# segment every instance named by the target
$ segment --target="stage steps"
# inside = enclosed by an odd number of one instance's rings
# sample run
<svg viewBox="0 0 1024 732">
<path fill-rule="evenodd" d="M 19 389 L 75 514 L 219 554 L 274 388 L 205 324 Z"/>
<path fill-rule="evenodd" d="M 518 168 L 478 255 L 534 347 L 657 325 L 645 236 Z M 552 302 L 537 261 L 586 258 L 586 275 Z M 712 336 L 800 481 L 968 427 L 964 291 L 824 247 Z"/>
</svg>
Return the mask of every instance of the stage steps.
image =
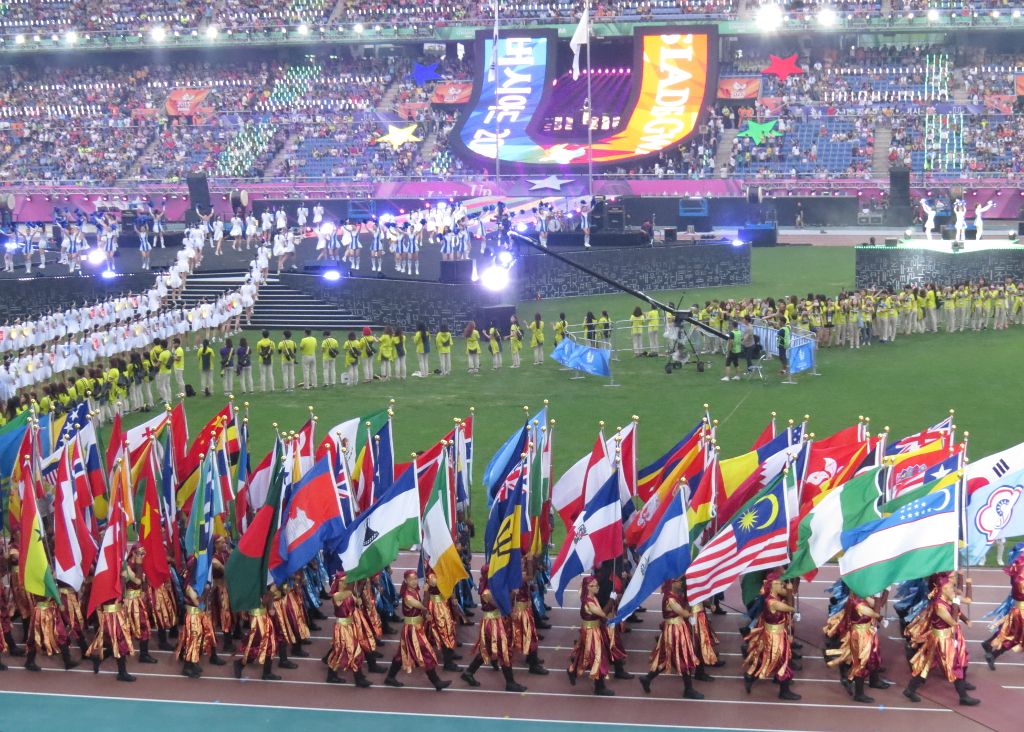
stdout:
<svg viewBox="0 0 1024 732">
<path fill-rule="evenodd" d="M 733 147 L 734 141 L 738 133 L 738 129 L 724 129 L 719 142 L 715 157 L 714 176 L 718 177 L 723 167 L 728 163 Z"/>
<path fill-rule="evenodd" d="M 364 325 L 374 325 L 335 305 L 324 302 L 304 292 L 282 285 L 275 275 L 270 275 L 267 282 L 262 286 L 253 314 L 252 327 L 274 329 L 290 328 L 294 331 L 310 328 L 317 332 L 327 329 L 338 332 L 361 329 Z M 224 292 L 242 286 L 245 272 L 217 272 L 207 273 L 197 272 L 189 277 L 181 299 L 181 307 L 192 307 L 203 300 L 214 301 Z"/>
<path fill-rule="evenodd" d="M 889 149 L 892 138 L 892 132 L 890 128 L 885 126 L 878 126 L 875 130 L 874 148 L 872 162 L 872 177 L 878 179 L 884 179 L 888 180 L 888 174 L 890 166 L 889 159 Z"/>
</svg>

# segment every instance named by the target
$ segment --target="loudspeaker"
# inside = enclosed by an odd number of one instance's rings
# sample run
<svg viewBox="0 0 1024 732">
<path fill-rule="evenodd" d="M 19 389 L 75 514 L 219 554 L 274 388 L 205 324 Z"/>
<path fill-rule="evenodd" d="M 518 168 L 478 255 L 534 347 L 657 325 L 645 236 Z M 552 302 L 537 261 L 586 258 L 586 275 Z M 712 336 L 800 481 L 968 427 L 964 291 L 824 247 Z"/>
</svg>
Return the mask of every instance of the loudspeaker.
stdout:
<svg viewBox="0 0 1024 732">
<path fill-rule="evenodd" d="M 1018 235 L 1020 236 L 1024 236 L 1024 222 L 1018 222 Z"/>
<path fill-rule="evenodd" d="M 208 180 L 206 174 L 198 174 L 196 175 L 187 175 L 187 182 L 191 207 L 195 209 L 197 208 L 205 214 L 210 209 L 211 205 Z"/>
<path fill-rule="evenodd" d="M 898 169 L 891 169 L 889 173 L 890 181 L 890 206 L 910 206 L 909 177 L 910 173 L 909 169 L 903 168 Z"/>
<path fill-rule="evenodd" d="M 664 242 L 673 242 L 677 241 L 677 227 L 664 227 Z"/>
<path fill-rule="evenodd" d="M 625 213 L 623 208 L 619 207 L 608 206 L 606 212 L 606 218 L 605 229 L 610 232 L 622 232 L 625 228 Z"/>
<path fill-rule="evenodd" d="M 472 282 L 473 266 L 473 260 L 458 260 L 456 261 L 444 261 L 440 262 L 441 267 L 440 272 L 440 282 L 448 284 L 469 284 Z"/>
<path fill-rule="evenodd" d="M 953 241 L 955 238 L 955 228 L 952 226 L 943 226 L 941 230 L 942 239 L 948 241 Z"/>
<path fill-rule="evenodd" d="M 763 202 L 764 194 L 762 187 L 758 186 L 747 186 L 746 195 L 748 204 L 759 204 Z"/>
<path fill-rule="evenodd" d="M 475 316 L 478 329 L 483 333 L 492 320 L 501 333 L 508 334 L 511 317 L 515 314 L 516 308 L 514 305 L 498 305 L 478 308 Z"/>
<path fill-rule="evenodd" d="M 897 238 L 887 237 L 884 243 L 886 247 L 896 247 L 898 243 Z"/>
</svg>

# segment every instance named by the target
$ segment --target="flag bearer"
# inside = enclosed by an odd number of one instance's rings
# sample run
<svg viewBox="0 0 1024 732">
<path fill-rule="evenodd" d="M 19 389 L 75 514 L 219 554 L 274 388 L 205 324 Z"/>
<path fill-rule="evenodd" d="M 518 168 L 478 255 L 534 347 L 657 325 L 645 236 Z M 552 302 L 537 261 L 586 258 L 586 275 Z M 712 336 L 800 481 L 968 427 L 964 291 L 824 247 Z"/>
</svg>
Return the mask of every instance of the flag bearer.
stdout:
<svg viewBox="0 0 1024 732">
<path fill-rule="evenodd" d="M 387 686 L 400 687 L 404 685 L 395 678 L 400 668 L 410 674 L 414 668 L 423 668 L 427 676 L 437 691 L 442 691 L 450 685 L 450 681 L 440 679 L 436 672 L 437 662 L 435 652 L 427 637 L 424 621 L 427 610 L 421 600 L 418 576 L 416 570 L 407 570 L 404 575 L 400 598 L 404 618 L 399 649 L 392 662 L 384 682 Z"/>
</svg>

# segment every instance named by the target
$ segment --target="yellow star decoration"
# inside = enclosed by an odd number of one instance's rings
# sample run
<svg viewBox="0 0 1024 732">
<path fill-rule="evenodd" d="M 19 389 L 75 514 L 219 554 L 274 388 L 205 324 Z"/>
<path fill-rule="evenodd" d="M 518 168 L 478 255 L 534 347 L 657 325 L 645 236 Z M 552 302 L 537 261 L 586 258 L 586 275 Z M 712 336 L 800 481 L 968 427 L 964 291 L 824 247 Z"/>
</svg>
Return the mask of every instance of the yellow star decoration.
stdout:
<svg viewBox="0 0 1024 732">
<path fill-rule="evenodd" d="M 417 125 L 413 124 L 406 127 L 399 127 L 388 124 L 388 133 L 376 139 L 376 143 L 386 143 L 391 145 L 396 150 L 402 145 L 409 142 L 418 142 L 423 139 L 414 135 Z"/>
<path fill-rule="evenodd" d="M 739 528 L 749 531 L 754 527 L 757 519 L 757 514 L 756 510 L 749 510 L 741 516 L 739 523 Z"/>
</svg>

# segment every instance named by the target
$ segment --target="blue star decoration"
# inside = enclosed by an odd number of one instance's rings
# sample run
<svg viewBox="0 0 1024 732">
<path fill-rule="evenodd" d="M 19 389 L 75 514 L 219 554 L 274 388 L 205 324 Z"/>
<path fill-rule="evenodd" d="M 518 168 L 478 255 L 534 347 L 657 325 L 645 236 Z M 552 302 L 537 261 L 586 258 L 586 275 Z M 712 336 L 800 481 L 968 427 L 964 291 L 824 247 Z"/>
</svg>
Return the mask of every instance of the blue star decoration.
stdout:
<svg viewBox="0 0 1024 732">
<path fill-rule="evenodd" d="M 423 87 L 427 82 L 441 79 L 442 77 L 436 71 L 438 64 L 436 63 L 428 65 L 424 65 L 416 63 L 412 72 L 406 77 L 412 79 L 417 87 Z"/>
</svg>

